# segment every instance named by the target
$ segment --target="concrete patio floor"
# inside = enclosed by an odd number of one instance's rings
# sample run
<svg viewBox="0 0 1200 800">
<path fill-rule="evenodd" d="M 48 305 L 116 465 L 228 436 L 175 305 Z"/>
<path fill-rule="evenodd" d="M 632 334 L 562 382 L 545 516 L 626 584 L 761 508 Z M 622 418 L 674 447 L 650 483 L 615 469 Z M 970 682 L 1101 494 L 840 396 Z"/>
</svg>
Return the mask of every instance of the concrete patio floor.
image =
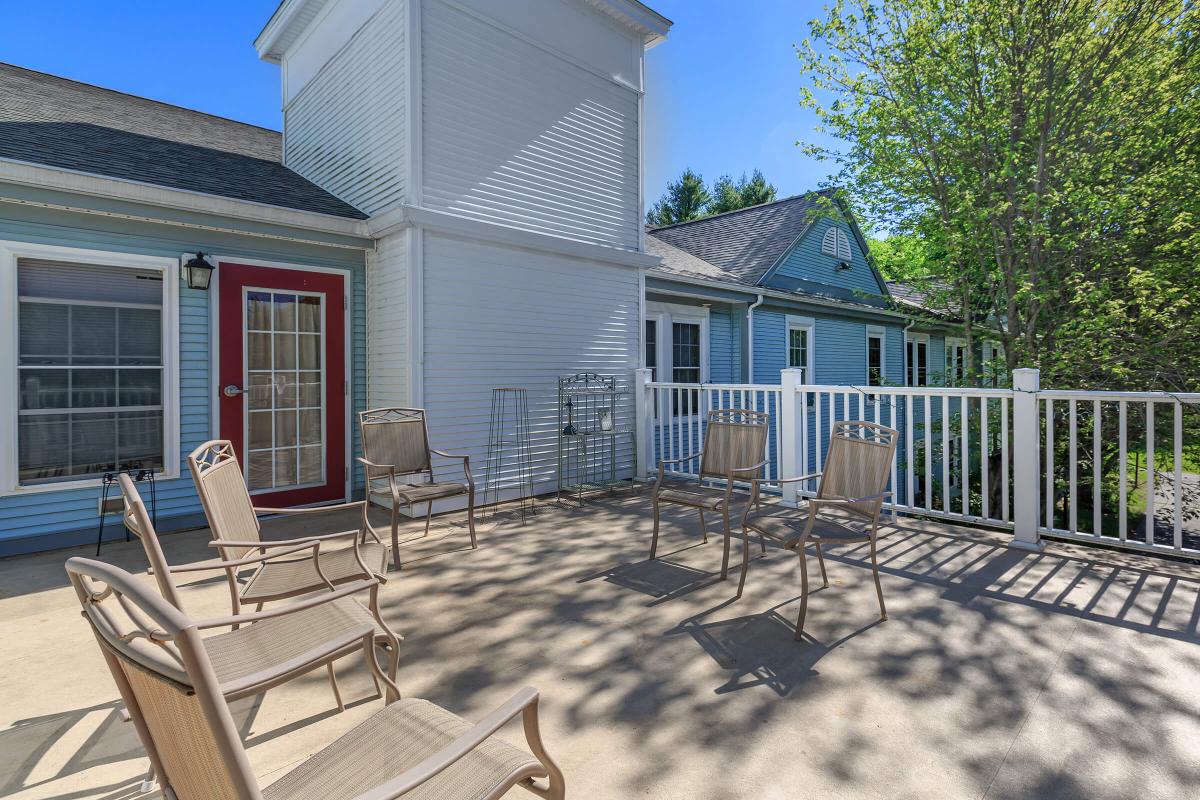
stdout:
<svg viewBox="0 0 1200 800">
<path fill-rule="evenodd" d="M 469 551 L 461 514 L 435 521 L 433 533 L 402 545 L 406 567 L 383 588 L 385 616 L 406 637 L 399 676 L 402 690 L 477 718 L 526 683 L 541 689 L 544 739 L 567 776 L 569 797 L 591 800 L 610 798 L 1194 798 L 1200 796 L 1200 570 L 1189 565 L 1055 544 L 1039 555 L 1008 550 L 1003 535 L 903 519 L 885 532 L 880 553 L 890 621 L 879 622 L 864 548 L 834 550 L 828 560 L 831 585 L 810 598 L 806 642 L 791 640 L 798 593 L 794 556 L 777 549 L 753 558 L 745 596 L 734 602 L 735 579 L 719 582 L 720 536 L 701 546 L 694 513 L 666 515 L 659 562 L 648 562 L 649 502 L 642 496 L 613 496 L 574 510 L 545 503 L 527 526 L 509 512 L 481 525 L 479 550 Z M 117 694 L 66 581 L 62 562 L 83 549 L 0 560 L 0 797 L 133 798 L 147 765 L 131 725 L 120 722 Z M 380 706 L 359 658 L 338 663 L 347 712 L 338 714 L 323 671 L 232 705 L 254 767 L 267 783 Z M 228 613 L 223 578 L 187 583 L 183 596 L 193 617 Z M 173 564 L 209 559 L 206 530 L 163 537 Z M 137 542 L 104 546 L 103 559 L 144 573 L 144 557 Z"/>
</svg>

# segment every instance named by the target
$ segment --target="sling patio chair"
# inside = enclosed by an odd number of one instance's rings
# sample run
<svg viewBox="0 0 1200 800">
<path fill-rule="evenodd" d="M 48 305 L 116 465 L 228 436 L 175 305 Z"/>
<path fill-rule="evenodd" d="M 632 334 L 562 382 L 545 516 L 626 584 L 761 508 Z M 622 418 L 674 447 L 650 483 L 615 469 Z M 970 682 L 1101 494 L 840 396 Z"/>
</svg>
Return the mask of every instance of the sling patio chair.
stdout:
<svg viewBox="0 0 1200 800">
<path fill-rule="evenodd" d="M 735 481 L 752 481 L 767 463 L 765 456 L 769 425 L 769 414 L 762 412 L 739 409 L 720 409 L 707 412 L 702 452 L 676 459 L 667 459 L 659 461 L 657 479 L 653 488 L 653 533 L 649 558 L 656 558 L 660 519 L 660 504 L 665 503 L 697 508 L 704 543 L 708 541 L 704 518 L 705 510 L 722 514 L 724 535 L 721 581 L 727 578 L 730 543 L 730 511 L 734 498 Z M 666 466 L 691 462 L 698 458 L 700 462 L 696 480 L 667 479 Z M 711 480 L 723 481 L 722 487 L 707 485 Z"/>
<path fill-rule="evenodd" d="M 388 651 L 388 675 L 394 682 L 398 663 L 400 637 L 390 629 L 376 611 L 371 611 L 351 594 L 369 592 L 371 608 L 378 609 L 379 580 L 371 578 L 337 591 L 331 583 L 325 589 L 338 595 L 335 599 L 285 615 L 269 618 L 202 640 L 217 674 L 224 683 L 276 668 L 308 651 L 312 659 L 295 665 L 289 677 L 296 677 L 322 665 L 326 666 L 331 687 L 339 710 L 345 710 L 333 665 L 336 660 L 358 652 L 361 648 L 359 631 L 366 625 L 375 628 L 375 643 Z M 236 562 L 208 561 L 193 565 L 173 566 L 168 564 L 159 539 L 135 484 L 126 474 L 119 474 L 118 481 L 124 502 L 124 524 L 142 544 L 159 591 L 166 601 L 180 611 L 185 611 L 173 575 L 231 569 L 247 564 L 259 564 L 267 559 L 320 550 L 321 542 L 300 543 L 273 554 L 247 556 Z M 269 687 L 250 682 L 244 685 L 230 699 L 260 692 Z"/>
<path fill-rule="evenodd" d="M 312 508 L 263 508 L 254 506 L 231 442 L 227 440 L 211 440 L 198 447 L 186 458 L 213 537 L 210 546 L 217 547 L 223 561 L 238 562 L 247 554 L 256 550 L 265 555 L 274 550 L 274 557 L 253 563 L 243 586 L 238 585 L 246 566 L 227 568 L 234 614 L 239 614 L 242 604 L 256 604 L 260 610 L 265 602 L 289 598 L 349 582 L 377 577 L 382 582 L 387 559 L 386 547 L 372 534 L 374 541 L 367 541 L 366 505 L 364 501 Z M 360 509 L 363 521 L 357 530 L 280 540 L 262 540 L 258 514 L 311 515 L 347 509 Z M 318 541 L 322 545 L 308 554 L 289 548 Z"/>
<path fill-rule="evenodd" d="M 399 699 L 399 690 L 374 659 L 374 628 L 366 623 L 356 631 L 375 678 L 388 686 L 386 705 L 345 734 L 306 758 L 277 780 L 264 788 L 253 771 L 226 700 L 238 685 L 220 676 L 200 631 L 237 621 L 256 624 L 331 602 L 335 593 L 321 594 L 268 610 L 215 620 L 194 621 L 122 569 L 90 559 L 72 558 L 65 564 L 70 580 L 166 797 L 176 800 L 379 800 L 448 800 L 496 798 L 515 785 L 551 800 L 562 800 L 565 791 L 562 773 L 546 753 L 539 734 L 537 691 L 526 687 L 474 726 L 440 707 L 419 699 Z M 518 715 L 522 716 L 528 751 L 508 743 L 493 734 Z M 287 664 L 249 676 L 259 683 L 285 679 Z"/>
<path fill-rule="evenodd" d="M 406 507 L 410 513 L 414 505 L 426 503 L 425 536 L 429 533 L 434 501 L 467 495 L 468 526 L 472 550 L 477 547 L 474 519 L 475 486 L 470 468 L 469 456 L 447 453 L 430 447 L 424 409 L 395 407 L 366 410 L 359 413 L 361 439 L 364 456 L 358 459 L 365 467 L 369 499 L 375 496 L 385 496 L 390 504 L 391 513 L 390 520 L 393 564 L 396 570 L 401 570 L 398 533 L 400 507 Z M 465 481 L 436 481 L 432 461 L 432 455 L 454 460 L 461 460 Z M 378 533 L 367 521 L 368 529 L 378 539 Z"/>
<path fill-rule="evenodd" d="M 899 434 L 896 430 L 864 421 L 839 421 L 834 423 L 823 472 L 777 481 L 781 483 L 807 482 L 820 478 L 816 494 L 797 509 L 773 503 L 751 513 L 756 503 L 747 506 L 743 519 L 743 561 L 737 596 L 741 596 L 748 569 L 749 531 L 757 532 L 765 550 L 765 537 L 798 554 L 801 568 L 801 602 L 794 639 L 802 640 L 809 593 L 806 548 L 810 543 L 815 547 L 824 588 L 829 586 L 821 545 L 839 545 L 869 542 L 871 563 L 881 620 L 888 619 L 878 571 L 876 544 L 882 504 L 892 493 L 886 489 Z M 756 480 L 751 493 L 757 501 L 762 481 Z"/>
</svg>

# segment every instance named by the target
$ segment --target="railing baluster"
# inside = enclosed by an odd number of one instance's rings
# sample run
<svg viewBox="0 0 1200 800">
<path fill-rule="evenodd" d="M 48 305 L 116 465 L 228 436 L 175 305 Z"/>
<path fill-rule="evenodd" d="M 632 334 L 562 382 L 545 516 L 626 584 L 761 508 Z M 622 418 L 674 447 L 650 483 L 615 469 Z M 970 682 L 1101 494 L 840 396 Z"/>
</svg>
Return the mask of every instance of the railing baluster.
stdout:
<svg viewBox="0 0 1200 800">
<path fill-rule="evenodd" d="M 952 455 L 950 444 L 950 397 L 942 394 L 941 398 L 942 426 L 942 436 L 940 453 L 942 465 L 942 511 L 946 513 L 951 512 L 949 491 L 950 465 Z"/>
<path fill-rule="evenodd" d="M 891 475 L 889 488 L 893 495 L 890 497 L 894 519 L 896 507 L 899 502 L 898 467 L 897 467 L 899 452 L 893 454 L 890 475 Z M 889 396 L 888 415 L 888 426 L 895 430 L 899 430 L 896 418 L 897 411 L 896 407 L 897 395 L 893 394 Z M 882 395 L 878 401 L 882 403 Z"/>
<path fill-rule="evenodd" d="M 1174 467 L 1173 484 L 1174 504 L 1173 533 L 1173 545 L 1176 550 L 1181 550 L 1183 545 L 1182 534 L 1182 524 L 1183 514 L 1182 503 L 1184 495 L 1182 481 L 1182 455 L 1183 429 L 1182 404 L 1176 400 L 1174 404 Z"/>
<path fill-rule="evenodd" d="M 1006 523 L 1010 522 L 1010 473 L 1009 432 L 1009 398 L 1003 397 L 1000 399 L 1001 417 L 1001 468 L 1002 506 L 1002 521 Z"/>
<path fill-rule="evenodd" d="M 1053 400 L 1048 398 L 1045 402 L 1046 430 L 1045 461 L 1045 478 L 1046 490 L 1044 527 L 1048 530 L 1054 530 L 1054 462 L 1053 439 Z"/>
<path fill-rule="evenodd" d="M 823 436 L 822 425 L 822 398 L 823 392 L 816 392 L 814 396 L 815 416 L 816 426 L 814 446 L 816 472 L 821 472 L 823 468 L 823 444 L 825 440 Z"/>
<path fill-rule="evenodd" d="M 932 396 L 928 394 L 922 395 L 924 415 L 924 451 L 925 471 L 923 491 L 925 499 L 925 510 L 932 510 L 932 497 L 933 493 L 932 480 L 932 465 L 933 457 L 932 450 L 931 405 Z"/>
<path fill-rule="evenodd" d="M 961 472 L 960 489 L 962 496 L 961 501 L 962 513 L 965 517 L 970 515 L 970 486 L 969 429 L 969 400 L 967 395 L 963 394 L 960 398 L 961 423 Z"/>
<path fill-rule="evenodd" d="M 1155 488 L 1155 455 L 1154 451 L 1155 427 L 1155 402 L 1151 400 L 1146 402 L 1146 455 L 1145 512 L 1144 539 L 1147 544 L 1153 544 L 1154 540 Z"/>
<path fill-rule="evenodd" d="M 1093 400 L 1093 534 L 1097 536 L 1102 535 L 1102 463 L 1101 440 L 1102 407 L 1100 400 Z"/>
<path fill-rule="evenodd" d="M 1124 399 L 1119 404 L 1119 539 L 1123 542 L 1127 540 L 1128 516 L 1127 502 L 1128 498 L 1127 480 L 1128 476 L 1127 441 L 1127 403 Z"/>
<path fill-rule="evenodd" d="M 915 507 L 915 496 L 914 492 L 915 482 L 914 476 L 915 470 L 915 461 L 913 427 L 913 395 L 905 395 L 905 439 L 906 443 L 905 458 L 905 476 L 906 484 L 905 505 L 909 507 Z"/>
<path fill-rule="evenodd" d="M 662 410 L 662 412 L 667 418 L 668 448 L 668 459 L 676 459 L 674 444 L 675 440 L 674 430 L 675 428 L 675 401 L 677 389 L 673 388 L 667 390 L 667 400 L 668 402 Z"/>
<path fill-rule="evenodd" d="M 989 408 L 989 397 L 983 396 L 980 401 L 981 435 L 980 439 L 981 467 L 981 515 L 983 519 L 991 519 L 989 506 L 990 498 L 989 473 L 989 463 L 991 439 L 988 416 Z"/>
<path fill-rule="evenodd" d="M 1069 442 L 1069 452 L 1068 456 L 1069 468 L 1068 490 L 1069 510 L 1069 531 L 1075 534 L 1078 530 L 1077 506 L 1077 402 L 1072 399 L 1068 404 Z"/>
</svg>

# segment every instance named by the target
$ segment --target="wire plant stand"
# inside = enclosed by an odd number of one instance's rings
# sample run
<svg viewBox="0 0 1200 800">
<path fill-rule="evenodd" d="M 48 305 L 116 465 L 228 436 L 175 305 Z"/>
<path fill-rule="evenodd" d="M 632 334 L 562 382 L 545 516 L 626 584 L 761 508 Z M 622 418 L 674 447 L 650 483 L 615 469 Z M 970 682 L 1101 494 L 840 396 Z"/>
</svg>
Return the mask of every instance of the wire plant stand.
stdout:
<svg viewBox="0 0 1200 800">
<path fill-rule="evenodd" d="M 528 398 L 526 388 L 501 387 L 492 389 L 492 396 L 488 451 L 484 485 L 484 515 L 493 518 L 506 490 L 515 489 L 519 500 L 522 525 L 536 511 L 534 498 L 532 452 L 530 436 Z"/>
<path fill-rule="evenodd" d="M 619 402 L 627 393 L 618 389 L 616 376 L 593 373 L 579 373 L 574 375 L 560 378 L 558 382 L 557 497 L 560 502 L 565 496 L 582 504 L 586 493 L 611 489 L 620 485 L 631 485 L 631 481 L 617 478 L 620 445 L 627 440 L 631 447 L 635 438 L 632 426 L 618 424 Z"/>
</svg>

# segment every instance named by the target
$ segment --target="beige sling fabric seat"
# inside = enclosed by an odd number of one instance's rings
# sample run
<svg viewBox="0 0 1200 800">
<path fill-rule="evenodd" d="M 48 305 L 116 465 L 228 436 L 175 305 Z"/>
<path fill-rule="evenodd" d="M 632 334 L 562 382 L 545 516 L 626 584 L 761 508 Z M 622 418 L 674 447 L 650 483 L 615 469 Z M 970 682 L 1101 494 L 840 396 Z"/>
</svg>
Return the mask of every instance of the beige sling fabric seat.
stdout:
<svg viewBox="0 0 1200 800">
<path fill-rule="evenodd" d="M 386 497 L 391 509 L 390 520 L 393 564 L 396 570 L 401 569 L 398 533 L 400 508 L 405 507 L 411 512 L 414 505 L 426 503 L 425 536 L 429 531 L 434 501 L 466 495 L 469 533 L 473 550 L 477 545 L 474 520 L 475 488 L 468 455 L 456 455 L 433 449 L 429 445 L 425 410 L 416 408 L 378 408 L 358 413 L 364 457 L 358 458 L 366 470 L 368 495 Z M 461 461 L 464 481 L 439 481 L 435 479 L 432 455 Z M 367 523 L 368 528 L 377 539 L 379 534 Z"/>
<path fill-rule="evenodd" d="M 797 509 L 770 503 L 764 508 L 756 508 L 762 481 L 755 480 L 752 491 L 755 502 L 747 506 L 743 519 L 743 561 L 737 596 L 742 594 L 748 569 L 749 532 L 753 531 L 798 554 L 801 568 L 801 602 L 795 633 L 797 641 L 802 638 L 808 601 L 808 574 L 805 548 L 810 544 L 815 547 L 824 587 L 829 586 L 821 546 L 868 542 L 881 619 L 887 620 L 887 616 L 877 564 L 876 542 L 883 501 L 892 495 L 886 488 L 899 434 L 893 429 L 863 421 L 839 421 L 834 424 L 823 472 L 777 481 L 781 483 L 805 482 L 821 478 L 815 495 Z"/>
<path fill-rule="evenodd" d="M 655 559 L 659 532 L 661 503 L 668 503 L 698 509 L 703 542 L 708 542 L 703 516 L 705 511 L 720 513 L 723 519 L 724 542 L 721 573 L 722 581 L 727 577 L 730 543 L 730 517 L 735 481 L 754 479 L 766 463 L 765 451 L 769 427 L 769 415 L 762 412 L 738 409 L 710 410 L 706 419 L 702 452 L 677 459 L 667 459 L 659 462 L 657 479 L 653 489 L 653 531 L 649 559 Z M 690 462 L 699 459 L 699 471 L 696 480 L 667 479 L 665 466 Z M 723 480 L 721 488 L 705 485 L 704 480 Z"/>
<path fill-rule="evenodd" d="M 362 501 L 315 508 L 288 509 L 254 507 L 232 444 L 227 440 L 211 440 L 198 447 L 186 458 L 214 539 L 211 546 L 217 547 L 223 560 L 234 562 L 253 550 L 274 556 L 256 564 L 239 589 L 242 569 L 229 571 L 234 614 L 238 613 L 242 604 L 251 603 L 261 607 L 266 602 L 293 597 L 336 585 L 382 575 L 386 567 L 387 549 L 372 532 L 373 541 L 367 541 L 366 503 Z M 284 540 L 262 540 L 258 514 L 310 515 L 357 508 L 362 514 L 362 522 L 357 530 Z M 320 547 L 310 553 L 284 554 L 280 549 L 320 541 Z"/>
<path fill-rule="evenodd" d="M 263 788 L 252 770 L 225 699 L 230 687 L 219 678 L 199 631 L 237 618 L 195 622 L 122 569 L 93 560 L 73 558 L 65 564 L 73 587 L 166 796 L 179 800 L 283 800 L 293 798 L 332 800 L 390 800 L 401 797 L 446 800 L 494 800 L 516 785 L 549 800 L 563 800 L 565 789 L 562 773 L 547 754 L 540 739 L 537 692 L 526 687 L 474 726 L 437 706 L 418 700 L 398 700 L 398 688 L 375 661 L 372 630 L 360 630 L 360 645 L 377 680 L 387 685 L 388 704 L 358 726 L 309 757 L 270 786 Z M 239 621 L 246 623 L 289 613 L 289 609 L 330 602 L 326 593 L 263 612 L 243 614 Z M 499 728 L 521 715 L 528 751 L 494 738 Z M 262 680 L 281 679 L 288 669 L 284 666 L 263 672 Z"/>
<path fill-rule="evenodd" d="M 335 599 L 275 616 L 266 617 L 245 626 L 233 624 L 228 632 L 202 638 L 202 642 L 220 682 L 227 687 L 239 687 L 230 699 L 270 688 L 256 682 L 254 676 L 274 670 L 282 665 L 292 665 L 293 677 L 325 665 L 339 710 L 344 710 L 333 667 L 334 660 L 359 652 L 364 629 L 374 631 L 376 644 L 388 651 L 388 674 L 394 680 L 397 668 L 400 637 L 391 630 L 377 613 L 373 613 L 351 594 L 370 592 L 372 606 L 377 608 L 378 581 L 372 578 L 346 587 Z M 179 610 L 183 610 L 182 600 L 174 580 L 175 575 L 228 569 L 230 563 L 221 561 L 174 567 L 169 565 L 136 486 L 126 474 L 118 475 L 118 483 L 123 496 L 125 525 L 141 542 L 159 590 L 165 600 Z M 319 542 L 294 545 L 292 549 L 298 554 L 319 548 Z M 258 555 L 245 557 L 242 562 L 260 562 L 273 556 Z M 302 661 L 307 654 L 314 660 Z"/>
</svg>

